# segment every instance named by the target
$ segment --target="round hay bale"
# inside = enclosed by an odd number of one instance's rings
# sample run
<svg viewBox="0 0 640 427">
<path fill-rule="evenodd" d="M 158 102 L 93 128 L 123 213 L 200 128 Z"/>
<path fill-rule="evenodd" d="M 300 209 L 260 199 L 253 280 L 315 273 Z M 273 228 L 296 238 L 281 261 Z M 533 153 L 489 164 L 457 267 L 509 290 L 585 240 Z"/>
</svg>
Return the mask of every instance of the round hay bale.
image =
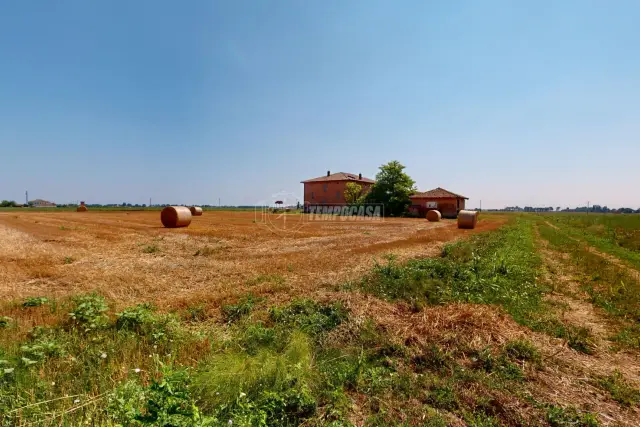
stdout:
<svg viewBox="0 0 640 427">
<path fill-rule="evenodd" d="M 88 210 L 88 208 L 84 205 L 82 205 L 77 207 L 77 212 L 87 212 Z"/>
<path fill-rule="evenodd" d="M 203 211 L 201 207 L 195 206 L 191 206 L 189 209 L 192 215 L 195 216 L 201 216 L 203 213 Z"/>
<path fill-rule="evenodd" d="M 429 210 L 426 215 L 427 220 L 430 222 L 439 222 L 441 219 L 441 215 L 440 211 L 436 210 Z"/>
<path fill-rule="evenodd" d="M 192 219 L 192 215 L 190 209 L 186 207 L 180 206 L 170 206 L 164 208 L 161 213 L 161 221 L 165 228 L 172 228 L 185 227 L 190 225 Z"/>
<path fill-rule="evenodd" d="M 474 229 L 477 223 L 478 217 L 477 212 L 473 211 L 461 210 L 458 214 L 458 228 L 465 229 Z"/>
</svg>

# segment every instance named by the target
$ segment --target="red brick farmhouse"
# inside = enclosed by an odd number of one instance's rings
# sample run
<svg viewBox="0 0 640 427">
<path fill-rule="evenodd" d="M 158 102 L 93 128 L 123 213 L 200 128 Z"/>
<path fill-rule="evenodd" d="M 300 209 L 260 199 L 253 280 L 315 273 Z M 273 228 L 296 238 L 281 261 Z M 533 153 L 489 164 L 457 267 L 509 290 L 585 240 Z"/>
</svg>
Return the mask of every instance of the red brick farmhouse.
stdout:
<svg viewBox="0 0 640 427">
<path fill-rule="evenodd" d="M 347 204 L 344 197 L 344 194 L 347 183 L 352 182 L 359 184 L 362 188 L 363 193 L 368 191 L 371 186 L 375 181 L 364 177 L 360 174 L 353 174 L 341 172 L 332 174 L 327 170 L 327 175 L 303 181 L 304 187 L 304 200 L 305 210 L 311 205 L 343 206 Z"/>
</svg>

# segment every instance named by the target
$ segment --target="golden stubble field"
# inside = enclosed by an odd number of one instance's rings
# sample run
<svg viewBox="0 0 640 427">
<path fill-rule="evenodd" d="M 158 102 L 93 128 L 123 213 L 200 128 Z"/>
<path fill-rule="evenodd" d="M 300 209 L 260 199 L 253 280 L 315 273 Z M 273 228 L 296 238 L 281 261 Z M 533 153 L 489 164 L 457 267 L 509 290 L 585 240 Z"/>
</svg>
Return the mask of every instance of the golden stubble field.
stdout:
<svg viewBox="0 0 640 427">
<path fill-rule="evenodd" d="M 386 219 L 382 222 L 362 221 L 308 221 L 300 215 L 289 215 L 285 218 L 271 217 L 271 227 L 263 224 L 254 212 L 210 211 L 194 219 L 189 228 L 162 229 L 159 212 L 39 212 L 17 211 L 0 213 L 0 293 L 5 301 L 30 296 L 62 297 L 95 290 L 121 305 L 150 301 L 162 308 L 177 308 L 196 303 L 213 307 L 250 292 L 277 301 L 312 294 L 324 288 L 358 277 L 386 254 L 393 253 L 400 259 L 437 255 L 443 243 L 481 231 L 496 228 L 505 221 L 499 217 L 484 217 L 476 230 L 458 230 L 455 221 L 430 223 L 423 219 Z"/>
</svg>

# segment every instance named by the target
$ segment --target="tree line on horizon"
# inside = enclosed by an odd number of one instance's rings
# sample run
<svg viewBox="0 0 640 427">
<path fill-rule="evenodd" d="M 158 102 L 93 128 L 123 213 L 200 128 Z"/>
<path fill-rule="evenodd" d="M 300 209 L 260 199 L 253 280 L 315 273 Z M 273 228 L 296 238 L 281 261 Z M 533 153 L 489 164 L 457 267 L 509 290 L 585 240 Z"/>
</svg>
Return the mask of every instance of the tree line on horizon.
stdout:
<svg viewBox="0 0 640 427">
<path fill-rule="evenodd" d="M 408 214 L 408 209 L 412 204 L 410 196 L 417 191 L 414 180 L 404 171 L 406 167 L 396 159 L 380 166 L 375 178 L 375 183 L 367 188 L 355 182 L 346 183 L 344 198 L 348 205 L 355 206 L 366 204 L 383 204 L 385 216 L 404 216 Z M 526 206 L 522 209 L 518 206 L 499 209 L 484 209 L 488 211 L 541 212 L 578 212 L 609 213 L 623 213 L 627 214 L 640 213 L 640 208 L 636 210 L 625 207 L 614 209 L 596 204 L 592 206 L 562 209 L 559 207 L 536 207 Z M 87 204 L 85 206 L 98 208 L 102 207 L 147 208 L 147 204 L 133 204 L 125 202 L 121 204 Z M 203 204 L 198 206 L 205 208 L 256 208 L 261 206 L 250 205 L 226 206 Z M 21 207 L 24 206 L 13 201 L 1 200 L 0 207 Z M 75 204 L 58 204 L 57 207 L 63 208 L 78 206 Z M 161 207 L 172 206 L 172 204 L 155 204 L 151 207 Z M 296 209 L 302 208 L 299 201 Z"/>
<path fill-rule="evenodd" d="M 501 209 L 485 209 L 489 211 L 524 212 L 559 212 L 606 213 L 622 213 L 627 214 L 640 213 L 640 208 L 636 209 L 624 207 L 618 208 L 607 208 L 609 207 L 595 204 L 591 206 L 585 206 L 573 208 L 565 207 L 567 208 L 556 207 L 555 209 L 552 207 L 536 207 L 526 206 L 522 208 L 518 206 L 508 207 Z"/>
</svg>

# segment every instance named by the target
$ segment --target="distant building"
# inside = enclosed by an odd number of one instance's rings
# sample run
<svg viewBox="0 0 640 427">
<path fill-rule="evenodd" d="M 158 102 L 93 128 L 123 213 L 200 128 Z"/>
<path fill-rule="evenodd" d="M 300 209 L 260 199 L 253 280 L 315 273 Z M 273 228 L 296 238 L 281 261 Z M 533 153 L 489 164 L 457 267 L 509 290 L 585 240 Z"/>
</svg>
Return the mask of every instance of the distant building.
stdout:
<svg viewBox="0 0 640 427">
<path fill-rule="evenodd" d="M 410 197 L 412 204 L 409 209 L 409 211 L 422 217 L 426 215 L 427 211 L 432 210 L 439 210 L 444 218 L 455 218 L 460 210 L 465 209 L 465 202 L 469 198 L 452 192 L 439 187 L 426 192 L 418 192 Z"/>
<path fill-rule="evenodd" d="M 332 174 L 327 170 L 327 175 L 302 181 L 304 185 L 304 200 L 305 208 L 311 205 L 324 205 L 339 206 L 346 205 L 344 194 L 347 183 L 352 182 L 361 186 L 364 194 L 376 181 L 364 177 L 360 174 L 353 174 L 341 172 Z"/>
<path fill-rule="evenodd" d="M 37 200 L 30 201 L 29 204 L 30 206 L 35 208 L 52 207 L 56 207 L 55 203 L 40 199 L 35 199 Z"/>
</svg>

